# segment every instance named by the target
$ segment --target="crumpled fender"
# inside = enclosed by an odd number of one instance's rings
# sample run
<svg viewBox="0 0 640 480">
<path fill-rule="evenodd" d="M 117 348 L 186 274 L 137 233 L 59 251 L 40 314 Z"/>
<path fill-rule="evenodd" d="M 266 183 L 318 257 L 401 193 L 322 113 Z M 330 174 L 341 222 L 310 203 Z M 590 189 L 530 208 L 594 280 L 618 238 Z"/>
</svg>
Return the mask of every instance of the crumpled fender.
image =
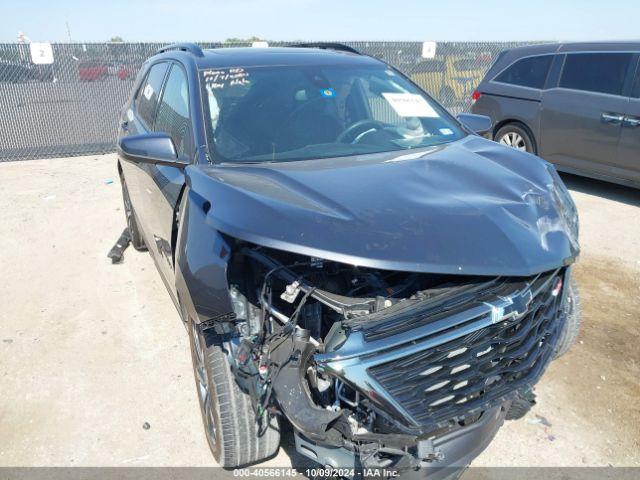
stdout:
<svg viewBox="0 0 640 480">
<path fill-rule="evenodd" d="M 227 266 L 231 253 L 231 248 L 221 234 L 205 221 L 211 204 L 187 186 L 183 198 L 180 210 L 181 217 L 176 245 L 175 280 L 178 299 L 182 311 L 198 323 L 231 315 L 233 310 L 227 282 Z"/>
</svg>

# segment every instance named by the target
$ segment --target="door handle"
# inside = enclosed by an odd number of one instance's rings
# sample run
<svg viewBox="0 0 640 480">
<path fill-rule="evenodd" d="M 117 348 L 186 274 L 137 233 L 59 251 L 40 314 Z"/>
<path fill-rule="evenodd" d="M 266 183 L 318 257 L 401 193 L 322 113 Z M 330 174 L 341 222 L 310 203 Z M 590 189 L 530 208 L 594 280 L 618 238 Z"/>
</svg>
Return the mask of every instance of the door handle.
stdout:
<svg viewBox="0 0 640 480">
<path fill-rule="evenodd" d="M 619 124 L 623 122 L 624 116 L 620 114 L 605 113 L 601 113 L 601 120 L 605 123 L 615 124 Z"/>
<path fill-rule="evenodd" d="M 623 120 L 623 126 L 630 127 L 636 127 L 640 126 L 640 118 L 632 117 L 625 117 Z"/>
</svg>

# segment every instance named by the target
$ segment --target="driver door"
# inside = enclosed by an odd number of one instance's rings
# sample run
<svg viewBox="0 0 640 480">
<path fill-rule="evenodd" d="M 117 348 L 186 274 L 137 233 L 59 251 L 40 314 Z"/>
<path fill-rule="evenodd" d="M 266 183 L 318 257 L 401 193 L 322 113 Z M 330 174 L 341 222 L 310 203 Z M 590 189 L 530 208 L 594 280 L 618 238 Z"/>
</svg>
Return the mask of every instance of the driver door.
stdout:
<svg viewBox="0 0 640 480">
<path fill-rule="evenodd" d="M 629 74 L 633 55 L 627 52 L 567 53 L 558 86 L 544 91 L 542 98 L 541 123 L 541 146 L 540 153 L 542 157 L 561 166 L 580 171 L 611 175 L 616 166 L 618 144 L 622 128 L 621 123 L 629 102 L 628 93 Z"/>
<path fill-rule="evenodd" d="M 174 246 L 177 232 L 174 227 L 177 207 L 185 184 L 185 178 L 183 169 L 171 166 L 152 164 L 143 164 L 146 174 L 142 188 L 145 199 L 147 218 L 146 222 L 147 246 L 154 257 L 159 270 L 168 288 L 175 298 Z M 168 72 L 158 105 L 152 129 L 153 131 L 166 133 L 171 136 L 180 160 L 192 161 L 195 153 L 189 104 L 188 78 L 185 69 L 177 63 L 172 63 Z"/>
<path fill-rule="evenodd" d="M 622 125 L 620 140 L 618 146 L 618 151 L 617 166 L 619 170 L 618 176 L 640 183 L 640 80 L 640 64 L 636 69 L 633 92 L 627 107 Z"/>
</svg>

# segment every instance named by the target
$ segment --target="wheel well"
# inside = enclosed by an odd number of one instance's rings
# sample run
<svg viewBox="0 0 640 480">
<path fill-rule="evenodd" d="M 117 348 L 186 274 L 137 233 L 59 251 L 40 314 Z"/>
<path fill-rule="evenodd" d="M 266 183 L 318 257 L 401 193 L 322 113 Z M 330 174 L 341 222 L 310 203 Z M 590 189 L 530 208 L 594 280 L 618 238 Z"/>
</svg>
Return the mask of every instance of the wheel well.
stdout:
<svg viewBox="0 0 640 480">
<path fill-rule="evenodd" d="M 514 119 L 506 119 L 496 124 L 493 130 L 492 138 L 494 139 L 498 131 L 505 126 L 511 124 L 516 125 L 524 130 L 529 136 L 532 142 L 533 146 L 534 154 L 538 155 L 537 154 L 538 149 L 537 148 L 537 141 L 532 131 L 526 124 L 521 121 Z"/>
</svg>

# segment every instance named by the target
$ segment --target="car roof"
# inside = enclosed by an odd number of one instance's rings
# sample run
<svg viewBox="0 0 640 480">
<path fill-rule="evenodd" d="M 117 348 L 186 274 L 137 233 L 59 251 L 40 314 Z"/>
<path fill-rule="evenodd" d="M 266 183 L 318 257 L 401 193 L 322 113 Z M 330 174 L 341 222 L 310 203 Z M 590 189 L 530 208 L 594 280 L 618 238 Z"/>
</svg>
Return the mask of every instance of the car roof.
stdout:
<svg viewBox="0 0 640 480">
<path fill-rule="evenodd" d="M 636 41 L 604 41 L 602 42 L 589 42 L 547 43 L 528 45 L 512 48 L 507 50 L 517 56 L 533 55 L 540 54 L 562 52 L 607 51 L 633 51 L 640 50 L 640 42 Z"/>
<path fill-rule="evenodd" d="M 545 43 L 526 45 L 512 48 L 504 50 L 484 76 L 483 82 L 491 80 L 500 72 L 518 60 L 525 57 L 560 53 L 606 51 L 606 52 L 617 51 L 623 52 L 636 51 L 640 51 L 640 42 L 619 42 L 593 42 Z"/>
<path fill-rule="evenodd" d="M 619 42 L 612 41 L 610 42 L 592 42 L 566 43 L 562 44 L 558 50 L 562 52 L 575 51 L 635 51 L 640 50 L 640 42 L 634 41 Z"/>
<path fill-rule="evenodd" d="M 342 51 L 316 48 L 274 47 L 259 48 L 249 47 L 236 47 L 232 48 L 202 49 L 202 56 L 197 56 L 187 52 L 177 50 L 159 54 L 158 58 L 166 56 L 176 58 L 190 57 L 196 64 L 198 69 L 265 66 L 344 65 L 362 66 L 369 65 L 384 65 L 384 63 L 374 58 L 364 55 Z"/>
</svg>

